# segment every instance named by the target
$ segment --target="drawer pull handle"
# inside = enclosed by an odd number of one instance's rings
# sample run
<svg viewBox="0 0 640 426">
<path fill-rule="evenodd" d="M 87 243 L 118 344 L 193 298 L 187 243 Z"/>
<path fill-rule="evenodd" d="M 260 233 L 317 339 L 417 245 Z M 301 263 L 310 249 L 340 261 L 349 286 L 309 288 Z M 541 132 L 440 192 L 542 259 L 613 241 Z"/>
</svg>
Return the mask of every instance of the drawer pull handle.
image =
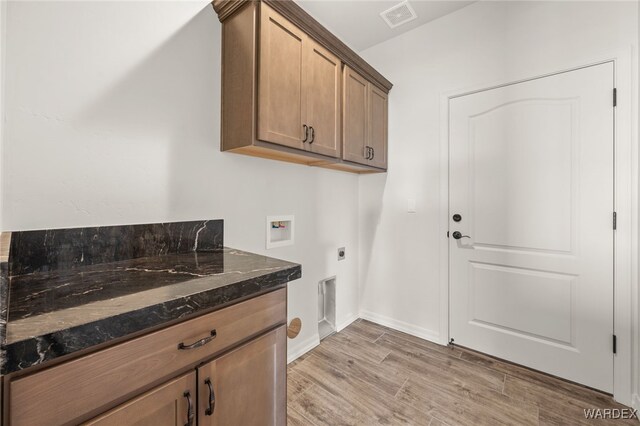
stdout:
<svg viewBox="0 0 640 426">
<path fill-rule="evenodd" d="M 188 345 L 183 344 L 185 343 L 181 343 L 177 346 L 179 350 L 185 350 L 198 348 L 207 344 L 216 338 L 217 334 L 216 330 L 215 329 L 210 331 L 210 336 L 207 337 Z"/>
<path fill-rule="evenodd" d="M 207 409 L 206 408 L 205 413 L 208 417 L 212 415 L 215 409 L 215 393 L 210 378 L 207 378 L 204 383 L 208 386 L 209 390 L 209 399 L 208 403 L 209 405 Z"/>
<path fill-rule="evenodd" d="M 186 423 L 185 426 L 192 426 L 195 415 L 194 408 L 192 403 L 191 396 L 189 391 L 185 391 L 183 395 L 187 400 L 188 405 L 187 414 L 188 418 Z"/>
</svg>

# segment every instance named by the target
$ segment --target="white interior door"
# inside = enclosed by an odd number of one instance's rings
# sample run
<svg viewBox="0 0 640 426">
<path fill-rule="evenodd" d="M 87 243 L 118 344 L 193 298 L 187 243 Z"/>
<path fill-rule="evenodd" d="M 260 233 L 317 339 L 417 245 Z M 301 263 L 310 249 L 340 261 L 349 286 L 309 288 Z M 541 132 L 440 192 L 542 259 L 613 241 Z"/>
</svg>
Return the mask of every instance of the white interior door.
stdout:
<svg viewBox="0 0 640 426">
<path fill-rule="evenodd" d="M 614 113 L 612 97 L 614 80 L 613 63 L 605 63 L 450 99 L 450 232 L 458 231 L 470 238 L 450 239 L 450 337 L 458 344 L 608 392 L 613 391 L 613 299 Z M 454 214 L 461 215 L 461 221 L 454 221 Z"/>
</svg>

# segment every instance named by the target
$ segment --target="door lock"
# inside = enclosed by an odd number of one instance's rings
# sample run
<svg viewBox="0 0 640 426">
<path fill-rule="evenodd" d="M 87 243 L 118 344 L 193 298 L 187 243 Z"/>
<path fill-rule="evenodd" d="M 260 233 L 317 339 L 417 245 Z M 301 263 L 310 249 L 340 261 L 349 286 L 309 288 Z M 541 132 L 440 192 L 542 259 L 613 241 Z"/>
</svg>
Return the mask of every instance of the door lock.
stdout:
<svg viewBox="0 0 640 426">
<path fill-rule="evenodd" d="M 452 218 L 454 222 L 460 222 L 462 220 L 462 216 L 459 214 L 454 214 Z"/>
<path fill-rule="evenodd" d="M 464 235 L 460 232 L 458 231 L 454 231 L 452 235 L 454 239 L 458 240 L 462 238 L 470 238 L 470 236 L 466 235 Z"/>
</svg>

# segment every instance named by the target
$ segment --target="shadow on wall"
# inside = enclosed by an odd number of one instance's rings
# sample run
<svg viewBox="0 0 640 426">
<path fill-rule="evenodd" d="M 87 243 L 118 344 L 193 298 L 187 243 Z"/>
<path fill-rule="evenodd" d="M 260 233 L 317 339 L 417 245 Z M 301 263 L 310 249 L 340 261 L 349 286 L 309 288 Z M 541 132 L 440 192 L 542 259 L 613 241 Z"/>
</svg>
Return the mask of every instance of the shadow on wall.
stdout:
<svg viewBox="0 0 640 426">
<path fill-rule="evenodd" d="M 221 26 L 212 7 L 207 5 L 114 84 L 102 91 L 98 99 L 88 106 L 76 120 L 100 132 L 111 131 L 118 139 L 110 151 L 125 151 L 113 154 L 113 160 L 128 165 L 135 164 L 136 170 L 126 174 L 133 182 L 117 196 L 121 198 L 148 197 L 142 208 L 154 207 L 157 211 L 148 213 L 148 217 L 181 219 L 224 218 L 226 239 L 230 246 L 303 263 L 303 278 L 289 285 L 289 316 L 303 319 L 302 333 L 291 346 L 300 345 L 317 335 L 316 304 L 311 298 L 316 295 L 317 281 L 335 274 L 335 265 L 327 259 L 338 247 L 332 227 L 340 221 L 340 209 L 332 204 L 332 194 L 348 179 L 355 191 L 357 184 L 356 177 L 329 171 L 321 171 L 308 167 L 220 152 L 219 147 L 220 136 Z M 265 217 L 273 214 L 292 214 L 296 215 L 295 246 L 266 251 L 264 245 Z M 347 208 L 349 212 L 357 213 L 357 203 Z M 320 209 L 332 211 L 320 216 Z"/>
<path fill-rule="evenodd" d="M 156 203 L 162 199 L 161 211 L 155 213 L 159 218 L 176 217 L 188 219 L 217 217 L 220 213 L 211 207 L 216 204 L 212 194 L 203 193 L 202 188 L 215 186 L 215 180 L 222 181 L 220 174 L 211 164 L 219 152 L 220 78 L 220 27 L 216 14 L 209 4 L 129 72 L 112 86 L 105 89 L 101 97 L 88 106 L 77 120 L 90 127 L 113 132 L 120 138 L 120 160 L 130 162 L 134 159 L 138 170 L 128 175 L 139 182 L 130 182 L 136 188 L 153 188 Z"/>
<path fill-rule="evenodd" d="M 360 194 L 359 199 L 359 245 L 360 249 L 359 258 L 359 298 L 362 307 L 362 303 L 367 294 L 367 285 L 369 281 L 369 276 L 376 273 L 374 254 L 375 241 L 383 212 L 383 204 L 387 182 L 387 173 L 376 175 L 364 175 L 360 178 L 359 187 Z M 396 255 L 392 253 L 388 253 L 385 259 L 378 259 L 383 262 Z M 403 248 L 399 247 L 390 248 L 390 251 L 396 253 Z"/>
</svg>

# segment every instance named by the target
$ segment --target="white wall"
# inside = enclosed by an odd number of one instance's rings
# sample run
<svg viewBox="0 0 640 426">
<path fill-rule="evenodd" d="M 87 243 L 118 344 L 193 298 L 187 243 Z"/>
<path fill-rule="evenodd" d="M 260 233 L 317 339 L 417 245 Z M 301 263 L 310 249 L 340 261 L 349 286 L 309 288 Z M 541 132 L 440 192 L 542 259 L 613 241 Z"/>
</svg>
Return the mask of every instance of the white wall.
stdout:
<svg viewBox="0 0 640 426">
<path fill-rule="evenodd" d="M 2 193 L 1 187 L 2 188 L 4 181 L 2 177 L 2 160 L 3 138 L 5 127 L 5 113 L 4 115 L 5 107 L 4 108 L 5 100 L 5 62 L 6 40 L 6 8 L 7 4 L 5 0 L 0 0 L 0 194 Z M 3 197 L 0 196 L 0 225 L 2 222 L 2 209 Z"/>
<path fill-rule="evenodd" d="M 640 410 L 640 288 L 636 287 L 635 291 L 636 299 L 635 314 L 634 319 L 636 326 L 636 339 L 634 347 L 635 360 L 634 367 L 635 378 L 636 376 L 633 402 L 633 407 Z M 637 24 L 640 29 L 640 0 L 636 0 L 639 5 L 637 18 L 638 16 Z M 638 42 L 637 46 L 640 46 L 640 31 L 638 34 Z M 638 95 L 640 99 L 640 84 L 638 86 Z M 640 66 L 638 70 L 639 75 L 638 80 L 640 82 Z M 640 136 L 640 121 L 638 133 Z M 638 239 L 640 242 L 640 235 L 638 235 Z M 640 164 L 640 156 L 638 160 Z M 638 261 L 640 265 L 640 259 Z"/>
<path fill-rule="evenodd" d="M 363 315 L 427 338 L 444 343 L 447 339 L 446 314 L 441 308 L 448 295 L 440 290 L 441 266 L 447 255 L 440 249 L 447 227 L 441 228 L 441 208 L 443 201 L 440 161 L 441 133 L 443 129 L 441 102 L 443 94 L 539 75 L 584 64 L 602 58 L 608 58 L 622 50 L 630 53 L 633 45 L 634 63 L 638 44 L 638 2 L 608 2 L 480 2 L 364 51 L 361 55 L 395 84 L 390 96 L 389 153 L 389 174 L 360 178 L 360 229 L 361 261 L 360 280 Z M 417 214 L 407 214 L 407 198 L 417 199 Z"/>
<path fill-rule="evenodd" d="M 2 175 L 2 152 L 4 128 L 4 81 L 4 59 L 6 36 L 6 2 L 1 0 L 0 1 L 0 194 L 3 182 Z M 2 197 L 0 196 L 0 224 L 2 221 L 1 207 L 2 205 Z M 2 404 L 0 404 L 0 418 L 3 418 L 2 413 Z M 2 390 L 0 390 L 0 399 L 2 396 Z"/>
<path fill-rule="evenodd" d="M 2 177 L 5 182 L 2 228 L 6 230 L 159 222 L 214 218 L 224 218 L 226 245 L 302 263 L 303 278 L 289 284 L 289 317 L 302 317 L 302 333 L 288 344 L 290 356 L 317 342 L 317 281 L 337 274 L 337 314 L 339 324 L 357 315 L 358 177 L 354 175 L 220 152 L 220 24 L 208 0 L 193 2 L 49 2 L 11 1 L 7 7 L 6 94 L 6 122 Z M 278 214 L 295 214 L 295 246 L 265 251 L 265 216 Z M 347 246 L 347 260 L 337 263 L 337 247 Z"/>
</svg>

